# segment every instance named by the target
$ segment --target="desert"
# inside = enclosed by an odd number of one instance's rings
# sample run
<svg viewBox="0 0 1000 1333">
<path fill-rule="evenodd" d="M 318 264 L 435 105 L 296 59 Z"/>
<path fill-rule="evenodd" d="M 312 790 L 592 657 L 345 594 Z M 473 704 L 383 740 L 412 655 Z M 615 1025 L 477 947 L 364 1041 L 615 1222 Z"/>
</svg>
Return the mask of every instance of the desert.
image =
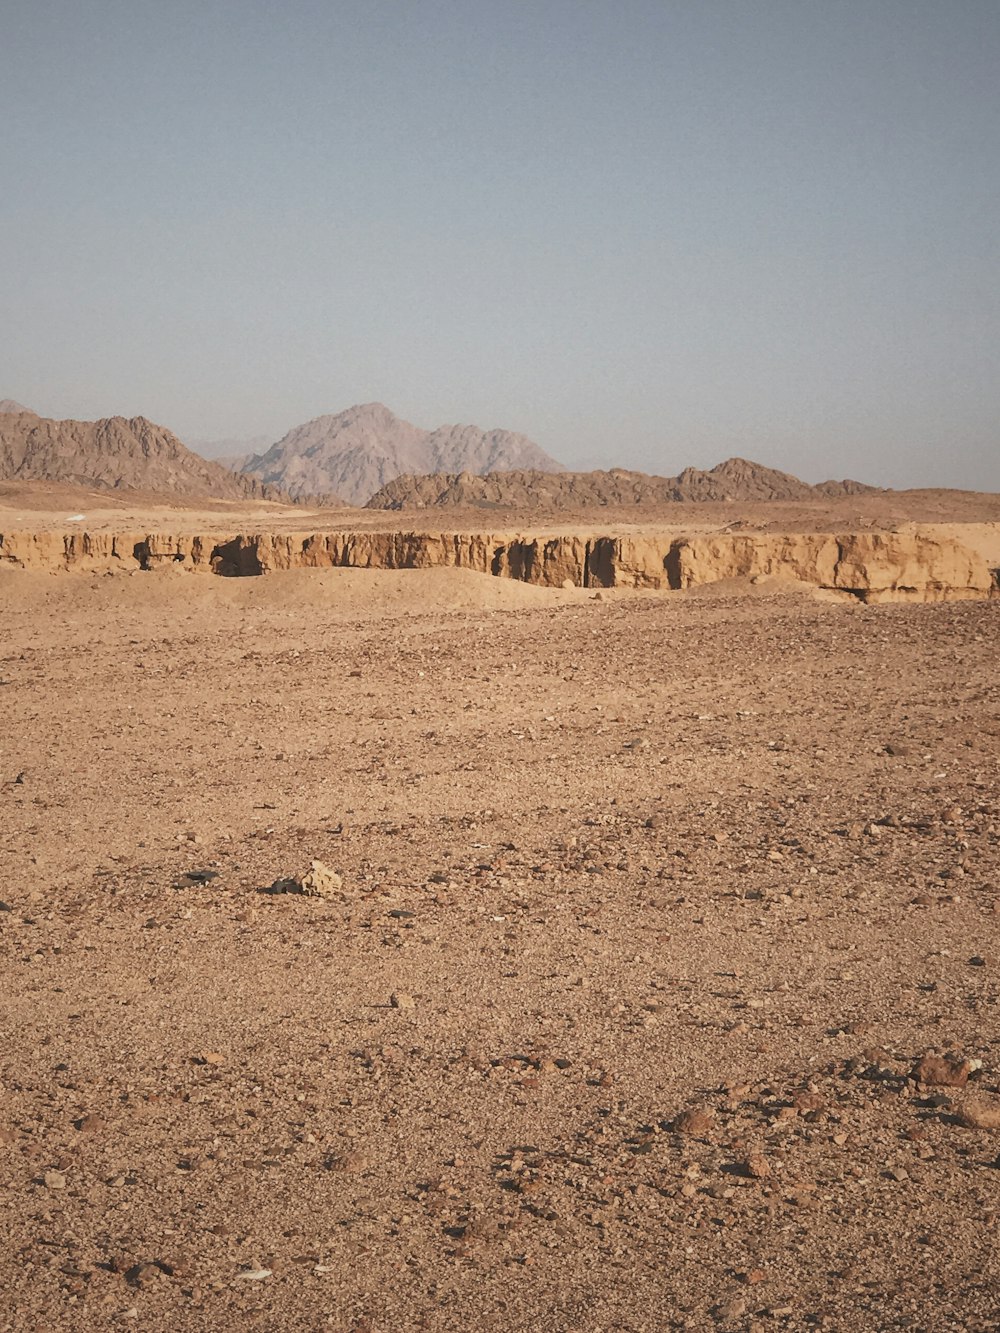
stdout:
<svg viewBox="0 0 1000 1333">
<path fill-rule="evenodd" d="M 1000 5 L 983 0 L 382 2 L 366 0 L 154 4 L 13 0 L 0 23 L 0 772 L 0 1333 L 1000 1333 L 1000 176 Z"/>
<path fill-rule="evenodd" d="M 404 1330 L 992 1329 L 1000 1297 L 994 1242 L 1000 1207 L 1000 1053 L 997 1037 L 1000 836 L 995 497 L 887 495 L 566 515 L 464 510 L 448 535 L 441 514 L 334 510 L 7 482 L 0 497 L 3 1072 L 0 1250 L 7 1327 Z M 823 584 L 815 551 L 850 540 L 870 585 L 886 549 L 910 552 L 874 598 Z M 635 552 L 680 542 L 702 560 L 682 586 L 635 576 Z M 462 568 L 452 559 L 460 530 L 469 549 L 535 550 L 536 563 Z M 591 579 L 578 559 L 598 533 L 616 543 L 621 578 Z M 243 570 L 211 559 L 212 542 L 235 540 L 269 558 Z M 767 565 L 733 561 L 734 541 L 770 552 Z M 950 551 L 947 578 L 918 558 Z"/>
</svg>

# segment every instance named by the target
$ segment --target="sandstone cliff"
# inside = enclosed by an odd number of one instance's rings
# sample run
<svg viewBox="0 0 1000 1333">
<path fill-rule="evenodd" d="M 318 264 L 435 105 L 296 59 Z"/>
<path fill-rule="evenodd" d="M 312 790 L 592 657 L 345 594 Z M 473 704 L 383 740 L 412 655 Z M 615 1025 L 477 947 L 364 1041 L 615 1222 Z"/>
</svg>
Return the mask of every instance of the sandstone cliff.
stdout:
<svg viewBox="0 0 1000 1333">
<path fill-rule="evenodd" d="M 290 431 L 282 440 L 244 464 L 244 471 L 276 485 L 297 498 L 335 493 L 351 503 L 364 504 L 375 492 L 401 473 L 432 473 L 464 469 L 477 473 L 498 469 L 529 467 L 546 473 L 561 466 L 524 436 L 501 430 L 485 431 L 473 426 L 443 426 L 429 432 L 400 419 L 381 403 L 356 406 L 338 414 L 319 417 Z"/>
<path fill-rule="evenodd" d="M 815 487 L 793 476 L 744 459 L 732 458 L 707 471 L 688 468 L 675 477 L 659 477 L 622 469 L 606 471 L 545 473 L 531 470 L 495 471 L 479 476 L 468 470 L 447 475 L 400 476 L 383 487 L 368 503 L 368 508 L 394 510 L 435 506 L 557 510 L 617 506 L 649 505 L 674 502 L 752 502 L 807 499 L 868 492 L 877 489 L 852 481 L 827 481 Z"/>
<path fill-rule="evenodd" d="M 200 495 L 223 499 L 280 500 L 289 498 L 278 489 L 266 485 L 255 478 L 238 475 L 189 451 L 170 431 L 143 418 L 114 417 L 93 422 L 41 418 L 30 412 L 0 414 L 0 480 L 64 482 L 95 487 L 157 491 L 167 497 Z"/>
<path fill-rule="evenodd" d="M 681 590 L 729 579 L 756 580 L 776 578 L 852 596 L 866 602 L 983 599 L 1000 594 L 1000 534 L 989 524 L 963 540 L 953 535 L 923 531 L 772 536 L 728 533 L 686 538 L 669 535 L 514 537 L 474 533 L 435 534 L 351 532 L 170 535 L 163 533 L 16 532 L 0 535 L 0 565 L 32 569 L 96 570 L 117 568 L 138 571 L 172 565 L 230 576 L 249 576 L 296 568 L 406 569 L 456 567 L 544 586 L 625 587 Z"/>
</svg>

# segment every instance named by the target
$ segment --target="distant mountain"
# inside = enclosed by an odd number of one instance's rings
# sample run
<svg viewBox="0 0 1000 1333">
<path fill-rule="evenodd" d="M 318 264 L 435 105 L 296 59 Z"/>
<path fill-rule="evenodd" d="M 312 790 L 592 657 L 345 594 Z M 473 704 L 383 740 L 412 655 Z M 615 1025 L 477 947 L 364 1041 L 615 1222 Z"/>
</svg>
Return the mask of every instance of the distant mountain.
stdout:
<svg viewBox="0 0 1000 1333">
<path fill-rule="evenodd" d="M 48 420 L 27 412 L 0 416 L 0 480 L 34 480 L 71 483 L 97 487 L 154 491 L 166 495 L 201 496 L 237 500 L 288 500 L 279 490 L 249 476 L 238 475 L 189 451 L 172 432 L 141 417 L 132 418 L 114 417 L 93 422 Z"/>
<path fill-rule="evenodd" d="M 0 414 L 22 414 L 35 415 L 30 409 L 20 404 L 13 399 L 7 398 L 0 401 Z"/>
<path fill-rule="evenodd" d="M 607 471 L 546 473 L 535 470 L 495 471 L 481 477 L 466 470 L 458 474 L 399 476 L 382 488 L 369 502 L 368 508 L 394 510 L 435 506 L 528 509 L 585 508 L 683 502 L 743 502 L 804 499 L 870 492 L 878 489 L 851 481 L 828 481 L 814 487 L 789 474 L 747 460 L 732 458 L 707 471 L 688 468 L 675 477 L 659 477 L 622 469 Z"/>
<path fill-rule="evenodd" d="M 190 449 L 204 458 L 218 462 L 223 466 L 233 471 L 241 471 L 246 463 L 253 457 L 266 451 L 272 443 L 272 438 L 264 434 L 251 437 L 237 437 L 218 439 L 198 439 L 185 437 L 182 442 Z"/>
<path fill-rule="evenodd" d="M 296 498 L 333 492 L 351 503 L 362 504 L 398 475 L 463 470 L 475 473 L 528 467 L 541 473 L 558 472 L 562 466 L 524 436 L 501 430 L 485 431 L 473 426 L 443 426 L 428 432 L 400 419 L 382 404 L 358 405 L 338 414 L 319 417 L 288 432 L 283 439 L 245 464 L 242 472 L 278 486 Z"/>
</svg>

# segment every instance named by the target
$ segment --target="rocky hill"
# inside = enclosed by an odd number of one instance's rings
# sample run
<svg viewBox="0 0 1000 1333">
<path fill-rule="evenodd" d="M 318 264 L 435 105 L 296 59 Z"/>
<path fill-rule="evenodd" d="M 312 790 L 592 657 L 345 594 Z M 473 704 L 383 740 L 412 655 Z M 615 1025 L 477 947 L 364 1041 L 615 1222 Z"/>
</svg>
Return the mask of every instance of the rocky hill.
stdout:
<svg viewBox="0 0 1000 1333">
<path fill-rule="evenodd" d="M 0 414 L 22 414 L 35 415 L 31 410 L 12 399 L 8 398 L 0 400 Z"/>
<path fill-rule="evenodd" d="M 675 477 L 659 477 L 622 469 L 608 471 L 547 473 L 535 470 L 494 471 L 480 477 L 468 471 L 442 475 L 400 476 L 383 487 L 369 502 L 368 508 L 397 510 L 430 506 L 526 509 L 551 509 L 649 505 L 673 502 L 750 502 L 805 499 L 867 492 L 877 489 L 852 481 L 828 481 L 814 487 L 789 474 L 734 457 L 707 471 L 688 468 Z"/>
<path fill-rule="evenodd" d="M 400 419 L 382 404 L 364 404 L 335 415 L 322 416 L 291 430 L 283 439 L 245 464 L 243 472 L 278 486 L 296 498 L 333 492 L 351 503 L 363 504 L 398 475 L 466 471 L 472 474 L 529 467 L 541 475 L 561 470 L 561 465 L 524 436 L 502 430 L 485 431 L 473 426 L 443 426 L 429 432 Z"/>
<path fill-rule="evenodd" d="M 63 482 L 103 488 L 144 490 L 183 496 L 199 495 L 232 500 L 287 500 L 281 490 L 252 477 L 234 474 L 221 465 L 206 460 L 191 452 L 168 430 L 141 417 L 132 418 L 114 417 L 92 422 L 46 419 L 29 412 L 5 412 L 0 418 L 0 480 Z"/>
</svg>

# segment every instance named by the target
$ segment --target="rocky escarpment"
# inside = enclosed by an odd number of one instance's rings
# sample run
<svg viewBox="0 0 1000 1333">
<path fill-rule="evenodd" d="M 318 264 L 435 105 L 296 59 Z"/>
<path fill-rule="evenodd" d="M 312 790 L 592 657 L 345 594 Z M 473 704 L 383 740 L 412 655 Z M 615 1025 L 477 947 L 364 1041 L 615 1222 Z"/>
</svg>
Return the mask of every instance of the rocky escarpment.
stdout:
<svg viewBox="0 0 1000 1333">
<path fill-rule="evenodd" d="M 386 533 L 368 532 L 213 534 L 14 532 L 0 536 L 0 567 L 75 571 L 112 569 L 143 571 L 172 566 L 230 576 L 253 576 L 297 568 L 414 569 L 453 567 L 550 587 L 685 589 L 726 580 L 790 580 L 871 602 L 982 599 L 1000 595 L 1000 555 L 996 531 L 982 524 L 975 540 L 922 531 L 773 535 L 730 533 L 685 537 L 669 535 L 497 536 L 480 533 Z"/>
<path fill-rule="evenodd" d="M 420 509 L 429 507 L 458 508 L 566 510 L 698 502 L 765 502 L 779 500 L 805 500 L 871 492 L 877 489 L 851 480 L 823 482 L 815 487 L 789 474 L 745 459 L 731 458 L 707 471 L 689 468 L 670 478 L 621 469 L 586 472 L 546 472 L 535 470 L 494 470 L 483 476 L 470 471 L 447 474 L 442 468 L 434 475 L 405 475 L 388 482 L 368 503 L 367 508 L 390 510 Z"/>
</svg>

